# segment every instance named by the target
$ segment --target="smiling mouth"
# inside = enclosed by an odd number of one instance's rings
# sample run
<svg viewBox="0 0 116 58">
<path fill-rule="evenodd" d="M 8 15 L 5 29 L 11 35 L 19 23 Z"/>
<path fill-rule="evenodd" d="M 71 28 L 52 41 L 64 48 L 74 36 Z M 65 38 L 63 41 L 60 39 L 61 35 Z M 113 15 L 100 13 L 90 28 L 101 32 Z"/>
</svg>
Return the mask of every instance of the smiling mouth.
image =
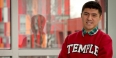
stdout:
<svg viewBox="0 0 116 58">
<path fill-rule="evenodd" d="M 91 25 L 93 23 L 91 22 L 86 22 L 87 25 Z"/>
</svg>

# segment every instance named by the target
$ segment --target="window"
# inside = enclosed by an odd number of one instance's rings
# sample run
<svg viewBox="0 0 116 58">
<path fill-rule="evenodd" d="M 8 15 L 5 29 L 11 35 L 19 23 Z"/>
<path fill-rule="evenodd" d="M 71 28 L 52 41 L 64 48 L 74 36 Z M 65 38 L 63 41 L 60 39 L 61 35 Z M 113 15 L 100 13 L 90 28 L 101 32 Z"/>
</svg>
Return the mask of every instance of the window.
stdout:
<svg viewBox="0 0 116 58">
<path fill-rule="evenodd" d="M 10 28 L 10 22 L 11 24 L 10 20 L 11 22 L 10 15 L 10 0 L 0 0 L 0 49 L 10 49 L 10 43 L 11 45 L 10 41 L 11 39 L 10 33 L 11 35 L 10 31 L 11 33 Z"/>
<path fill-rule="evenodd" d="M 82 5 L 85 1 L 86 0 L 78 1 L 74 0 L 0 0 L 0 58 L 57 58 L 58 54 L 59 54 L 61 47 L 67 35 L 71 34 L 80 30 L 82 30 L 82 23 L 80 15 L 79 5 L 78 8 L 76 4 Z M 105 15 L 107 14 L 105 6 L 105 0 L 95 0 L 98 1 L 100 3 L 103 9 L 103 16 L 102 21 L 98 24 L 99 28 L 105 32 L 106 32 L 106 20 Z M 76 3 L 73 2 L 78 2 Z M 87 0 L 86 1 L 89 1 Z"/>
</svg>

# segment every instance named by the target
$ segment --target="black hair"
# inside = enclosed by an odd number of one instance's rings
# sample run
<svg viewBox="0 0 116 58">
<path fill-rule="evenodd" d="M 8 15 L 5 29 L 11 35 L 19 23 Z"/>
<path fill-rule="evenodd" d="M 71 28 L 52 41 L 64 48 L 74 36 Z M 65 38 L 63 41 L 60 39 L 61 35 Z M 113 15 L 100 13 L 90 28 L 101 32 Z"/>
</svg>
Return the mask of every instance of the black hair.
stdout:
<svg viewBox="0 0 116 58">
<path fill-rule="evenodd" d="M 102 13 L 102 9 L 99 3 L 95 1 L 89 1 L 85 3 L 82 8 L 82 13 L 86 7 L 87 8 L 98 9 L 100 16 Z"/>
</svg>

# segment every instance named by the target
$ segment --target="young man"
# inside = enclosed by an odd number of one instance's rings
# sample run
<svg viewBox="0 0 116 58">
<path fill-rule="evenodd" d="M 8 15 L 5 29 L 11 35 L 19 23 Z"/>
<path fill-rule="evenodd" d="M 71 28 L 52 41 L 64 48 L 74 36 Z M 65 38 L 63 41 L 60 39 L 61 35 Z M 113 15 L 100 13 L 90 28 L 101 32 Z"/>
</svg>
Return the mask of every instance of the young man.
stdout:
<svg viewBox="0 0 116 58">
<path fill-rule="evenodd" d="M 100 5 L 98 5 L 100 4 L 94 1 L 90 1 L 86 3 L 83 6 L 81 15 L 83 26 L 83 30 L 76 33 L 72 34 L 68 36 L 67 37 L 65 40 L 65 42 L 63 43 L 61 51 L 58 57 L 59 58 L 112 58 L 113 53 L 112 48 L 112 40 L 108 34 L 106 34 L 99 29 L 98 28 L 98 23 L 100 20 L 102 16 L 102 10 Z"/>
</svg>

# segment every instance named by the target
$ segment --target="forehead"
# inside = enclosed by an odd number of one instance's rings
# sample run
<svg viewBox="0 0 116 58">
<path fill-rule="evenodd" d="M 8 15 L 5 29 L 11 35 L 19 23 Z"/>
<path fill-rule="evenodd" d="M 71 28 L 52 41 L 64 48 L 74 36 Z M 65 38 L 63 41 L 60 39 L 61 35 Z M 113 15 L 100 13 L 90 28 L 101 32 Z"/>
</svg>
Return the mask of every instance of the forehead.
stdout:
<svg viewBox="0 0 116 58">
<path fill-rule="evenodd" d="M 99 14 L 99 13 L 98 9 L 89 8 L 85 8 L 83 11 L 83 13 L 87 12 L 88 13 L 94 13 Z"/>
</svg>

